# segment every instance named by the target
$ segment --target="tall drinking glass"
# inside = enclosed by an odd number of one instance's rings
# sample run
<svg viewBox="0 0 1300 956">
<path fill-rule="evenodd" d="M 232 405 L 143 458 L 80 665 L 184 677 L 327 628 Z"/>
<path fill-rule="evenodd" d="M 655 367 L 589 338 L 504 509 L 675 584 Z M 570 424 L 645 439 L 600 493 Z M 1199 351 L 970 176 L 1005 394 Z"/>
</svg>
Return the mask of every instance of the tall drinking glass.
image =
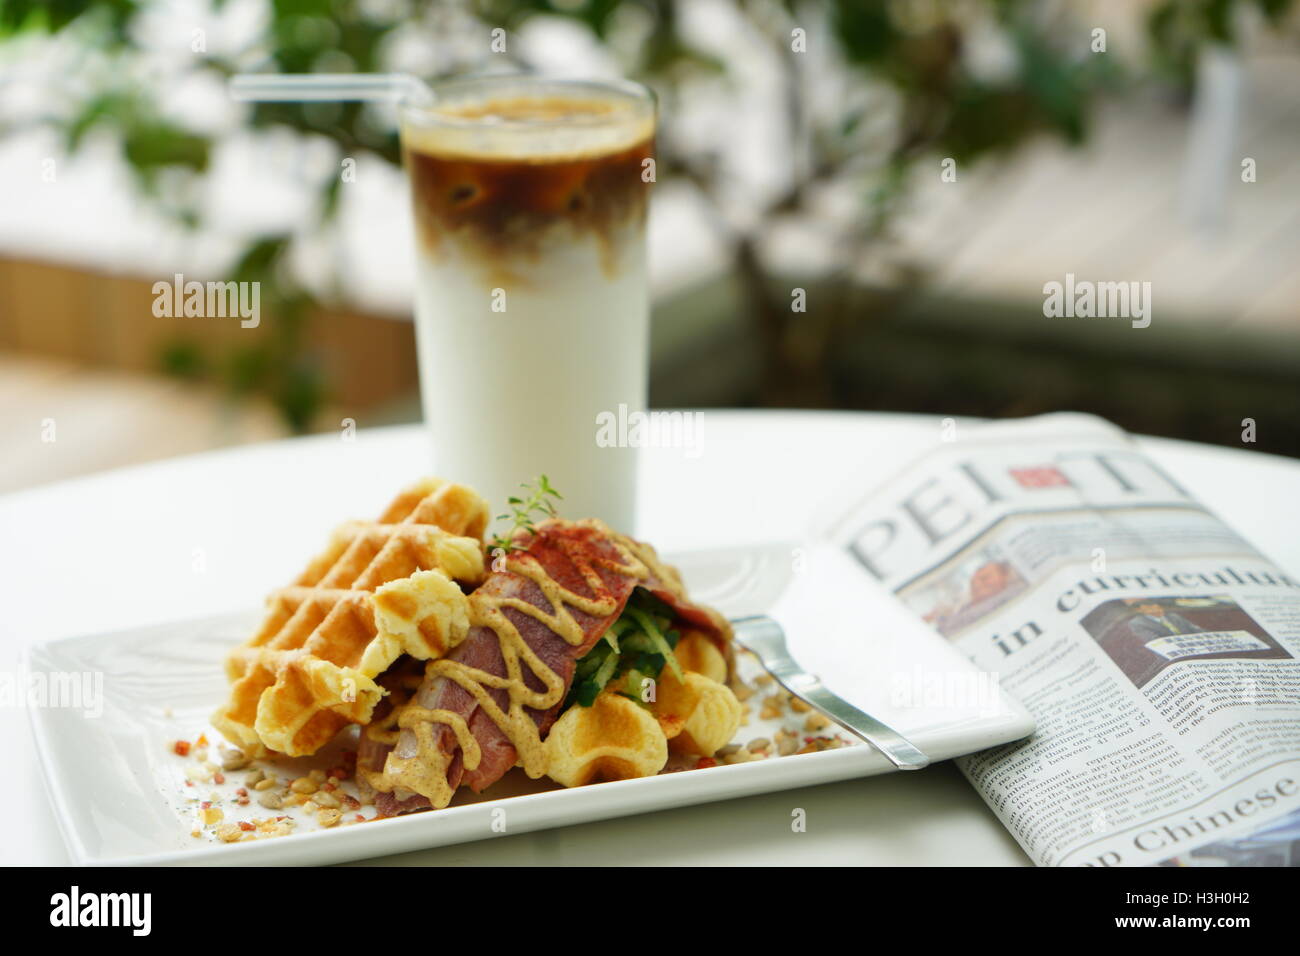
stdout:
<svg viewBox="0 0 1300 956">
<path fill-rule="evenodd" d="M 636 449 L 624 441 L 598 440 L 598 423 L 644 412 L 647 385 L 648 319 L 645 230 L 653 163 L 655 104 L 650 92 L 632 83 L 600 83 L 495 76 L 447 82 L 435 88 L 434 105 L 402 108 L 403 153 L 411 184 L 417 245 L 416 325 L 422 401 L 439 473 L 479 489 L 499 512 L 524 483 L 543 473 L 564 497 L 563 512 L 570 517 L 599 517 L 618 530 L 632 531 L 636 491 Z"/>
</svg>

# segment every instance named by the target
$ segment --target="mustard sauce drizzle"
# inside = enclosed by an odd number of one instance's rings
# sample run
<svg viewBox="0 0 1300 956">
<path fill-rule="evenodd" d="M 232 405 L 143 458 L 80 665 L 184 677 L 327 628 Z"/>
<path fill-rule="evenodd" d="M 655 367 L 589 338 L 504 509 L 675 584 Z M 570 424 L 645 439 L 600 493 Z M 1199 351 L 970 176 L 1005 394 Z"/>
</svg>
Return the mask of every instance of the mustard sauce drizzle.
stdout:
<svg viewBox="0 0 1300 956">
<path fill-rule="evenodd" d="M 586 635 L 569 608 L 596 618 L 610 617 L 620 606 L 592 565 L 592 544 L 556 535 L 555 546 L 573 561 L 591 592 L 605 597 L 589 598 L 565 588 L 549 576 L 538 561 L 526 551 L 506 556 L 506 569 L 536 583 L 551 608 L 550 612 L 519 598 L 474 591 L 469 597 L 471 627 L 483 625 L 495 632 L 507 674 L 500 676 L 447 659 L 432 660 L 425 669 L 426 678 L 445 677 L 469 692 L 516 749 L 521 767 L 534 780 L 547 772 L 545 753 L 539 729 L 525 708 L 544 711 L 563 700 L 566 682 L 537 656 L 503 610 L 508 607 L 534 618 L 572 646 L 583 644 Z M 411 703 L 402 709 L 398 724 L 415 732 L 418 746 L 415 756 L 405 758 L 389 753 L 383 772 L 365 770 L 366 778 L 376 790 L 422 794 L 437 808 L 445 807 L 455 793 L 446 776 L 455 753 L 441 753 L 436 744 L 434 724 L 447 724 L 455 733 L 466 769 L 474 770 L 481 762 L 481 749 L 463 717 L 453 711 L 424 709 Z M 610 532 L 607 539 L 620 556 L 618 562 L 595 556 L 594 563 L 640 582 L 653 573 L 662 581 L 672 580 L 644 548 L 637 554 L 621 536 Z M 521 662 L 546 685 L 542 691 L 532 691 L 525 682 Z M 507 691 L 509 706 L 504 712 L 491 695 L 488 688 Z"/>
</svg>

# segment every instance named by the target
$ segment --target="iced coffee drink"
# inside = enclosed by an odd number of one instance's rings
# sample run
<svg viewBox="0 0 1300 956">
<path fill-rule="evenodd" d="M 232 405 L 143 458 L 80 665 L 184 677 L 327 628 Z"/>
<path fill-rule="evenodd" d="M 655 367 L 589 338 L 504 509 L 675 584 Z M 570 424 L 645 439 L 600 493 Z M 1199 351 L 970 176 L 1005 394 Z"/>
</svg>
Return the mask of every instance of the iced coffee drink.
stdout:
<svg viewBox="0 0 1300 956">
<path fill-rule="evenodd" d="M 423 405 L 438 471 L 480 489 L 497 508 L 524 483 L 543 473 L 563 495 L 567 514 L 600 517 L 619 530 L 631 530 L 635 500 L 636 448 L 598 445 L 597 416 L 645 408 L 648 336 L 645 224 L 653 173 L 654 103 L 647 91 L 632 84 L 589 84 L 500 77 L 458 81 L 440 86 L 434 106 L 403 110 L 403 149 L 411 185 L 417 245 L 417 334 Z"/>
</svg>

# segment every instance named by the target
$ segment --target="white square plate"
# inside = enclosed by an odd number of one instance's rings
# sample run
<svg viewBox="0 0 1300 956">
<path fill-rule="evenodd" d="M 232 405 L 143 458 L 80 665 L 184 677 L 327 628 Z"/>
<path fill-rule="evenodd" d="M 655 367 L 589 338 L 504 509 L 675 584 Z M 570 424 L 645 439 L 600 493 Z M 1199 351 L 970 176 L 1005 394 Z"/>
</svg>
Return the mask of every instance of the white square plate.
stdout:
<svg viewBox="0 0 1300 956">
<path fill-rule="evenodd" d="M 31 707 L 33 729 L 51 800 L 72 856 L 81 864 L 316 864 L 370 857 L 487 838 L 503 830 L 515 833 L 893 771 L 882 755 L 834 725 L 847 747 L 566 789 L 513 772 L 483 795 L 464 794 L 444 810 L 321 830 L 302 810 L 283 812 L 299 821 L 292 835 L 224 844 L 194 822 L 201 801 L 215 797 L 228 822 L 271 815 L 256 804 L 239 809 L 232 798 L 245 773 L 231 773 L 223 785 L 186 779 L 199 764 L 172 753 L 172 743 L 206 732 L 215 757 L 219 738 L 206 721 L 226 693 L 222 661 L 229 648 L 245 639 L 259 617 L 255 612 L 45 643 L 28 654 L 28 674 L 103 675 L 102 712 L 92 716 L 74 707 Z M 683 572 L 693 597 L 732 616 L 769 612 L 785 625 L 793 653 L 807 666 L 840 667 L 827 648 L 848 646 L 843 635 L 852 627 L 853 657 L 882 679 L 854 682 L 855 703 L 894 726 L 936 761 L 1022 738 L 1033 731 L 1032 717 L 1006 697 L 913 694 L 921 675 L 966 678 L 969 687 L 987 687 L 984 676 L 942 639 L 831 554 L 773 547 L 702 552 L 670 558 Z M 328 763 L 329 754 L 275 768 L 282 779 Z M 783 723 L 752 720 L 737 734 L 740 742 L 771 733 Z M 744 677 L 761 673 L 756 663 L 742 654 Z M 804 714 L 785 717 L 784 726 L 796 730 Z"/>
</svg>

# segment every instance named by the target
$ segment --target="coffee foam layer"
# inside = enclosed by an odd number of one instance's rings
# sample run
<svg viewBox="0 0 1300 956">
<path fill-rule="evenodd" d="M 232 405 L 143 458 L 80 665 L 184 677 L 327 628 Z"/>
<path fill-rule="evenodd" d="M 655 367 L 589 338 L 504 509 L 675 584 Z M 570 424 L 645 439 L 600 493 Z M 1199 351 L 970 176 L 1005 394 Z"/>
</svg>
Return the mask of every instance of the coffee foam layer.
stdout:
<svg viewBox="0 0 1300 956">
<path fill-rule="evenodd" d="M 402 133 L 406 149 L 441 157 L 491 161 L 548 162 L 594 158 L 627 150 L 650 139 L 654 131 L 654 113 L 650 103 L 613 95 L 581 95 L 505 94 L 488 97 L 447 97 L 433 107 L 407 110 L 403 116 Z"/>
</svg>

